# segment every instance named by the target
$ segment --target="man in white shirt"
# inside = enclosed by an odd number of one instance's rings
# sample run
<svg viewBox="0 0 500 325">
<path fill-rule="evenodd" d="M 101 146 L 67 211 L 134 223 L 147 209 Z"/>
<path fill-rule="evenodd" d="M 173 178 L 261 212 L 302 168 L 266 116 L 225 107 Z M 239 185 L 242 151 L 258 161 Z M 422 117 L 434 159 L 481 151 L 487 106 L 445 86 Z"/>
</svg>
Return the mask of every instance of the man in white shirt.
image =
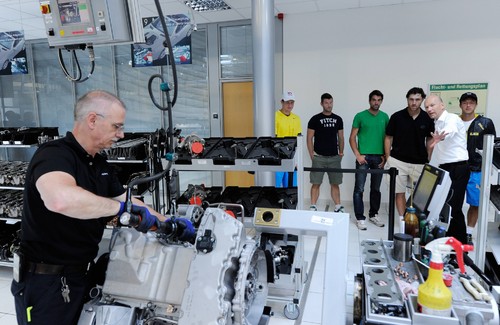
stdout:
<svg viewBox="0 0 500 325">
<path fill-rule="evenodd" d="M 425 108 L 430 117 L 435 120 L 435 132 L 432 134 L 433 138 L 429 146 L 429 152 L 431 164 L 437 165 L 444 170 L 448 171 L 452 182 L 450 191 L 452 195 L 449 201 L 451 208 L 451 219 L 447 233 L 447 236 L 452 236 L 464 244 L 467 243 L 467 239 L 465 217 L 462 211 L 462 206 L 464 201 L 465 193 L 470 173 L 468 165 L 468 156 L 465 125 L 458 115 L 447 112 L 444 104 L 442 100 L 439 96 L 432 94 L 425 101 Z"/>
</svg>

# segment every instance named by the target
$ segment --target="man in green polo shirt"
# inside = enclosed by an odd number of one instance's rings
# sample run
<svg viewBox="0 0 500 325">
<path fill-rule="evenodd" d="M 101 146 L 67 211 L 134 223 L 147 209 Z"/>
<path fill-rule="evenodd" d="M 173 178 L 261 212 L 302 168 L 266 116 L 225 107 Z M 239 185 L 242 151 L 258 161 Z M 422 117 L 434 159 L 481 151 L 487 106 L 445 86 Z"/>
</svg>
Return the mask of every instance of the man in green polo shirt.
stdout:
<svg viewBox="0 0 500 325">
<path fill-rule="evenodd" d="M 385 163 L 384 152 L 384 145 L 385 129 L 389 120 L 388 114 L 379 110 L 383 100 L 383 94 L 378 90 L 373 90 L 369 95 L 369 102 L 370 108 L 362 111 L 356 114 L 353 121 L 349 142 L 356 159 L 356 169 L 364 170 L 369 169 L 383 169 Z M 357 222 L 358 229 L 363 230 L 367 229 L 365 222 L 363 195 L 367 173 L 356 173 L 353 197 L 353 202 L 355 215 Z M 384 223 L 377 216 L 380 207 L 381 197 L 380 187 L 382 178 L 382 174 L 371 174 L 370 189 L 370 198 L 369 221 L 379 227 L 383 227 Z"/>
</svg>

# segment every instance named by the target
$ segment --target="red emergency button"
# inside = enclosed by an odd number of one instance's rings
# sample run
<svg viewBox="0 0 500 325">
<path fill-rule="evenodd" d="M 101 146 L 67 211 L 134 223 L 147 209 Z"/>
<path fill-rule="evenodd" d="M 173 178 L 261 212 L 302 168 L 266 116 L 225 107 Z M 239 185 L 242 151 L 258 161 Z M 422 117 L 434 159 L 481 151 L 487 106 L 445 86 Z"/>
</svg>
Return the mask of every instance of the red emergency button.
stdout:
<svg viewBox="0 0 500 325">
<path fill-rule="evenodd" d="M 48 4 L 41 4 L 40 7 L 42 14 L 47 14 L 51 13 L 50 5 Z"/>
</svg>

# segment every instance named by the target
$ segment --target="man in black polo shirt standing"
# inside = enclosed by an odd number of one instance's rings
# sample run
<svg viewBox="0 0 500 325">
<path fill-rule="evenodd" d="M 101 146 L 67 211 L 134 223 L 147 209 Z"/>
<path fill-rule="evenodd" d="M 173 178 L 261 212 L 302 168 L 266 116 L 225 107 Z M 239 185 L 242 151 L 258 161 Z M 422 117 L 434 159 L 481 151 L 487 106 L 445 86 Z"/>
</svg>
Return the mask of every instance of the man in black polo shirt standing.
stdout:
<svg viewBox="0 0 500 325">
<path fill-rule="evenodd" d="M 115 142 L 124 137 L 125 105 L 116 96 L 104 91 L 91 91 L 80 98 L 75 105 L 73 131 L 67 133 L 65 137 L 41 145 L 31 160 L 26 177 L 22 223 L 21 254 L 21 267 L 17 270 L 20 277 L 14 279 L 11 286 L 11 291 L 15 298 L 16 312 L 18 324 L 58 324 L 71 325 L 77 323 L 89 285 L 87 273 L 88 266 L 98 254 L 98 246 L 107 222 L 125 211 L 125 190 L 104 157 L 100 153 L 103 149 L 110 148 Z M 145 232 L 165 217 L 154 211 L 138 200 L 133 198 L 132 213 L 142 216 L 137 230 Z"/>
<path fill-rule="evenodd" d="M 389 168 L 394 167 L 398 169 L 398 175 L 396 178 L 396 207 L 401 219 L 404 215 L 406 208 L 406 197 L 405 195 L 407 188 L 412 186 L 412 183 L 417 181 L 420 176 L 424 164 L 428 162 L 428 155 L 427 144 L 432 138 L 432 132 L 434 132 L 434 122 L 425 111 L 421 109 L 422 103 L 426 96 L 422 88 L 414 87 L 409 90 L 406 95 L 408 106 L 402 110 L 398 111 L 392 115 L 386 128 L 386 134 L 384 142 L 384 149 L 387 162 L 385 168 Z"/>
</svg>

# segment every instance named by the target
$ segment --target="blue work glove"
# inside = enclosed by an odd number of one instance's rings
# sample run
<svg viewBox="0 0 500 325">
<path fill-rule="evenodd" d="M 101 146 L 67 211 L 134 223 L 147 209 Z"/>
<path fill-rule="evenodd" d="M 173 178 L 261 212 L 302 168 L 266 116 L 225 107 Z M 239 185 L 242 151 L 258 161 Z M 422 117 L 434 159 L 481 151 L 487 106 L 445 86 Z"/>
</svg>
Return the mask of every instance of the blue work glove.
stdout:
<svg viewBox="0 0 500 325">
<path fill-rule="evenodd" d="M 194 238 L 195 234 L 195 230 L 190 220 L 183 218 L 177 218 L 176 217 L 175 222 L 178 228 L 177 233 L 179 240 L 184 241 L 190 241 Z"/>
<path fill-rule="evenodd" d="M 124 202 L 120 202 L 120 208 L 117 214 L 118 217 L 122 215 L 126 210 L 126 203 Z"/>
<path fill-rule="evenodd" d="M 149 230 L 154 227 L 158 228 L 159 224 L 159 220 L 155 217 L 157 216 L 152 215 L 146 207 L 133 204 L 131 208 L 131 213 L 140 217 L 140 220 L 137 226 L 135 227 L 137 231 L 139 231 L 145 233 Z"/>
</svg>

